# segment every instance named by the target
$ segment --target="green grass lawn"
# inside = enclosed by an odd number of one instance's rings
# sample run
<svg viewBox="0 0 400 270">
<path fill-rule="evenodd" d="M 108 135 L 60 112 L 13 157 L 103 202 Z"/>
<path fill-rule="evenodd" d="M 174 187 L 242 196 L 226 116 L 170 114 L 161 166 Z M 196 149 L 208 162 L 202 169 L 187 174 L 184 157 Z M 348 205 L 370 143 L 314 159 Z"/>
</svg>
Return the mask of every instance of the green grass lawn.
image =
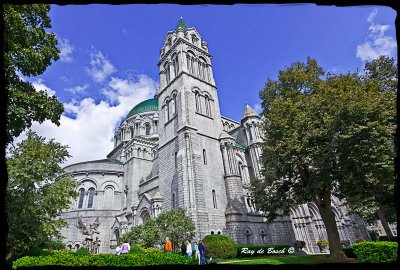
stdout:
<svg viewBox="0 0 400 270">
<path fill-rule="evenodd" d="M 222 261 L 218 264 L 238 264 L 243 265 L 271 264 L 275 265 L 284 264 L 312 264 L 320 262 L 328 258 L 328 255 L 304 255 L 300 256 L 296 255 L 286 255 L 282 256 L 271 256 L 260 258 L 247 258 L 232 260 Z"/>
</svg>

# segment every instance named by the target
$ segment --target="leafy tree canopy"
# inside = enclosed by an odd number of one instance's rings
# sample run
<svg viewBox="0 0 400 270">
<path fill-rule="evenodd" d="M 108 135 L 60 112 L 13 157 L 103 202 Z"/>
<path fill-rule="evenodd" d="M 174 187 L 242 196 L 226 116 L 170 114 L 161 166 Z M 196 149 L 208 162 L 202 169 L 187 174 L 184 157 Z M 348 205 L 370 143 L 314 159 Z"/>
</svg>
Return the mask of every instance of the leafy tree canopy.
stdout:
<svg viewBox="0 0 400 270">
<path fill-rule="evenodd" d="M 163 244 L 168 236 L 172 243 L 174 249 L 178 249 L 178 244 L 187 239 L 192 239 L 195 234 L 195 226 L 193 222 L 185 213 L 184 209 L 174 209 L 170 211 L 162 213 L 156 218 L 147 220 L 147 222 L 141 225 L 133 227 L 131 231 L 121 237 L 126 238 L 133 243 L 137 243 L 146 247 L 152 247 L 157 244 Z"/>
<path fill-rule="evenodd" d="M 12 142 L 14 137 L 18 136 L 26 129 L 30 127 L 33 121 L 37 121 L 41 123 L 47 119 L 58 125 L 60 117 L 63 111 L 63 106 L 55 96 L 49 97 L 45 91 L 36 91 L 30 83 L 21 79 L 17 74 L 18 71 L 25 76 L 36 76 L 42 74 L 51 63 L 59 59 L 59 51 L 56 46 L 57 40 L 55 34 L 45 31 L 51 27 L 51 23 L 50 19 L 47 15 L 50 9 L 50 5 L 39 4 L 23 5 L 17 5 L 5 4 L 3 7 L 3 16 L 5 25 L 4 36 L 4 47 L 5 88 L 8 96 L 7 107 L 7 143 Z"/>
<path fill-rule="evenodd" d="M 77 182 L 63 171 L 60 165 L 69 155 L 66 147 L 61 145 L 53 140 L 46 142 L 44 138 L 40 137 L 33 132 L 29 131 L 26 139 L 17 145 L 17 147 L 11 150 L 11 156 L 6 159 L 9 179 L 7 187 L 6 198 L 6 210 L 8 214 L 7 218 L 9 229 L 7 240 L 7 258 L 14 258 L 22 255 L 34 246 L 43 246 L 44 243 L 60 238 L 59 230 L 66 225 L 66 222 L 57 218 L 58 214 L 64 209 L 68 208 L 72 198 L 77 196 L 76 188 Z"/>
<path fill-rule="evenodd" d="M 393 171 L 395 120 L 395 93 L 393 86 L 398 84 L 384 74 L 394 74 L 390 67 L 378 67 L 375 62 L 367 63 L 365 75 L 353 73 L 334 75 L 325 73 L 314 59 L 308 58 L 307 63 L 297 62 L 280 72 L 277 80 L 268 80 L 260 94 L 264 111 L 265 121 L 263 126 L 265 137 L 261 159 L 264 179 L 260 180 L 253 179 L 252 184 L 256 205 L 267 213 L 269 220 L 273 220 L 280 210 L 287 214 L 293 206 L 312 201 L 317 205 L 327 230 L 331 253 L 331 257 L 343 257 L 333 213 L 331 209 L 331 195 L 336 195 L 339 199 L 356 198 L 354 202 L 371 197 L 371 187 L 381 187 L 374 197 L 374 201 L 383 190 L 393 193 L 394 177 Z M 378 61 L 393 63 L 390 59 L 382 58 Z"/>
</svg>

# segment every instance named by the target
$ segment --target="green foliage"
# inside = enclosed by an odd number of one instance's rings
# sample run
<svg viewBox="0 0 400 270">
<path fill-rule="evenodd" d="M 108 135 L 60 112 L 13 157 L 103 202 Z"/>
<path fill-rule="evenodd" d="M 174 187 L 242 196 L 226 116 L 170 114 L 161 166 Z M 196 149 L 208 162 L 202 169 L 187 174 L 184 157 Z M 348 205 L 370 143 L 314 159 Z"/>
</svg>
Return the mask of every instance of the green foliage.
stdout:
<svg viewBox="0 0 400 270">
<path fill-rule="evenodd" d="M 6 212 L 10 213 L 7 218 L 9 229 L 7 241 L 7 258 L 22 256 L 32 247 L 45 248 L 53 248 L 58 245 L 54 241 L 60 238 L 59 230 L 67 224 L 64 220 L 55 219 L 61 211 L 69 206 L 71 198 L 77 196 L 75 189 L 77 181 L 65 174 L 59 164 L 63 162 L 69 155 L 66 147 L 61 145 L 53 140 L 47 142 L 41 137 L 32 132 L 28 132 L 25 140 L 18 144 L 16 148 L 12 149 L 10 157 L 7 158 L 8 182 L 6 196 Z"/>
<path fill-rule="evenodd" d="M 7 109 L 7 143 L 12 142 L 14 137 L 18 136 L 21 132 L 30 127 L 33 121 L 41 123 L 47 119 L 58 125 L 60 117 L 63 111 L 63 107 L 56 97 L 50 97 L 43 91 L 36 91 L 31 83 L 23 80 L 16 74 L 19 72 L 26 76 L 36 76 L 42 74 L 51 63 L 59 59 L 57 46 L 57 39 L 55 34 L 46 31 L 51 27 L 51 20 L 47 15 L 50 9 L 50 5 L 39 4 L 21 5 L 4 4 L 3 6 L 4 30 L 4 57 L 5 83 L 5 88 L 8 95 Z"/>
<path fill-rule="evenodd" d="M 285 255 L 290 254 L 289 251 L 290 245 L 282 244 L 239 244 L 236 246 L 237 252 L 237 257 L 246 257 L 267 256 L 273 256 L 278 254 L 281 255 Z M 273 251 L 283 251 L 283 253 L 277 253 Z"/>
<path fill-rule="evenodd" d="M 346 257 L 351 258 L 356 258 L 356 256 L 352 247 L 345 247 L 343 248 L 342 249 L 342 250 L 346 256 Z"/>
<path fill-rule="evenodd" d="M 357 243 L 352 246 L 354 253 L 356 256 L 358 261 L 362 263 L 382 263 L 393 262 L 397 260 L 397 249 L 398 243 L 396 242 L 380 241 L 382 242 L 363 242 Z"/>
<path fill-rule="evenodd" d="M 173 249 L 177 249 L 179 243 L 187 239 L 194 237 L 195 231 L 195 226 L 193 222 L 185 213 L 183 209 L 174 209 L 170 211 L 162 213 L 155 219 L 150 219 L 144 224 L 133 227 L 131 231 L 121 237 L 126 237 L 132 243 L 137 243 L 144 247 L 153 247 L 158 244 L 163 245 L 165 242 L 166 237 L 169 237 L 172 243 Z"/>
<path fill-rule="evenodd" d="M 369 234 L 372 241 L 378 241 L 379 237 L 379 233 L 375 231 L 370 231 Z"/>
<path fill-rule="evenodd" d="M 144 253 L 144 248 L 137 244 L 133 244 L 132 246 L 131 244 L 131 247 L 129 251 L 129 254 L 133 254 Z"/>
<path fill-rule="evenodd" d="M 342 248 L 346 248 L 351 246 L 350 243 L 350 241 L 348 240 L 342 240 L 340 243 Z"/>
<path fill-rule="evenodd" d="M 306 244 L 305 241 L 300 240 L 296 240 L 295 244 L 294 242 L 294 247 L 299 249 L 303 249 L 304 248 Z"/>
<path fill-rule="evenodd" d="M 277 80 L 268 80 L 260 94 L 265 119 L 263 127 L 265 139 L 262 145 L 261 161 L 263 169 L 263 180 L 251 179 L 253 193 L 257 207 L 268 215 L 268 220 L 273 221 L 279 213 L 290 214 L 290 209 L 294 206 L 312 201 L 316 204 L 326 227 L 330 245 L 331 257 L 341 258 L 340 241 L 334 219 L 334 215 L 330 207 L 332 194 L 341 199 L 346 198 L 351 204 L 361 208 L 365 206 L 370 209 L 374 204 L 379 208 L 394 205 L 394 161 L 395 154 L 396 108 L 397 70 L 392 61 L 382 57 L 366 65 L 366 74 L 351 73 L 338 75 L 325 74 L 314 59 L 308 58 L 306 63 L 297 62 L 279 73 Z M 385 77 L 384 83 L 380 82 Z"/>
<path fill-rule="evenodd" d="M 329 247 L 329 242 L 326 240 L 319 240 L 318 239 L 317 244 L 320 248 L 320 249 L 324 249 Z"/>
<path fill-rule="evenodd" d="M 236 245 L 234 241 L 229 237 L 224 235 L 214 234 L 212 235 L 207 235 L 203 240 L 203 242 L 206 248 L 205 253 L 206 256 L 210 258 L 214 258 L 225 259 L 232 258 L 236 257 L 237 253 Z"/>
<path fill-rule="evenodd" d="M 124 267 L 146 266 L 159 265 L 197 265 L 197 261 L 186 256 L 182 256 L 175 254 L 170 255 L 163 253 L 149 253 L 145 254 L 129 254 L 117 256 L 110 254 L 103 254 L 83 256 L 77 256 L 73 254 L 64 254 L 41 257 L 23 257 L 13 262 L 13 269 L 17 269 L 21 267 L 48 266 L 55 266 L 82 267 Z"/>
<path fill-rule="evenodd" d="M 80 248 L 75 252 L 75 256 L 87 256 L 92 254 L 86 249 L 87 248 L 82 247 Z"/>
</svg>

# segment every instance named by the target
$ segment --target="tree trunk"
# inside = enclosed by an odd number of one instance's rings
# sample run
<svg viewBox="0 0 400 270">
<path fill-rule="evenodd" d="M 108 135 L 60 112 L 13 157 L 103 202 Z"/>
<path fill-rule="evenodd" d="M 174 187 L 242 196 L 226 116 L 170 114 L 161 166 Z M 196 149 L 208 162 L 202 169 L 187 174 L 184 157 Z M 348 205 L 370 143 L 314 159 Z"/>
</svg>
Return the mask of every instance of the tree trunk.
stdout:
<svg viewBox="0 0 400 270">
<path fill-rule="evenodd" d="M 321 217 L 325 225 L 326 231 L 328 236 L 330 255 L 330 259 L 335 260 L 342 260 L 347 258 L 343 252 L 340 245 L 340 239 L 338 230 L 336 225 L 335 216 L 333 212 L 331 207 L 331 203 L 330 192 L 326 194 L 321 194 L 321 196 L 315 198 L 314 201 L 316 204 L 321 215 Z"/>
<path fill-rule="evenodd" d="M 379 208 L 378 212 L 377 210 L 378 217 L 380 220 L 385 231 L 389 241 L 393 241 L 394 237 L 392 232 L 387 221 L 384 211 L 382 208 Z"/>
</svg>

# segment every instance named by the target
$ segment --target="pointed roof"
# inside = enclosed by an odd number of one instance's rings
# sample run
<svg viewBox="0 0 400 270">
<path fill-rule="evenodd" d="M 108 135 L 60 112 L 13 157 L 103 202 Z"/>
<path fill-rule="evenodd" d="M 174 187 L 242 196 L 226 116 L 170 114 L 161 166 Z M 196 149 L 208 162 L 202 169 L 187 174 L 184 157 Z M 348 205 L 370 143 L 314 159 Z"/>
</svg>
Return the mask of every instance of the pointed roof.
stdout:
<svg viewBox="0 0 400 270">
<path fill-rule="evenodd" d="M 179 28 L 184 29 L 188 28 L 187 25 L 183 19 L 183 17 L 179 17 L 181 18 L 179 19 L 178 24 L 175 30 L 178 30 Z"/>
<path fill-rule="evenodd" d="M 219 137 L 220 141 L 222 139 L 229 139 L 234 140 L 234 138 L 226 132 L 224 131 L 222 131 Z"/>
<path fill-rule="evenodd" d="M 242 120 L 243 119 L 250 117 L 254 117 L 254 116 L 259 118 L 260 116 L 255 112 L 253 108 L 251 108 L 247 103 L 243 114 Z"/>
</svg>

